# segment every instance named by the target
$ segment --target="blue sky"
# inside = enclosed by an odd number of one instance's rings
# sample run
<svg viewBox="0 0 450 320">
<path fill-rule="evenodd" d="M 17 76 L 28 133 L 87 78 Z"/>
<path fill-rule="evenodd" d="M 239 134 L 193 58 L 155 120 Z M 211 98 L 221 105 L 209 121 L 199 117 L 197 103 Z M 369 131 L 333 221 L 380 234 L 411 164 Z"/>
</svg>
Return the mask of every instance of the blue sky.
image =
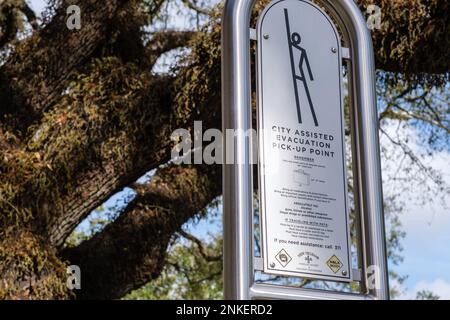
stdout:
<svg viewBox="0 0 450 320">
<path fill-rule="evenodd" d="M 450 217 L 450 213 L 445 211 L 445 209 L 438 206 L 426 208 L 413 206 L 403 213 L 404 217 L 402 221 L 404 225 L 404 229 L 407 233 L 406 237 L 403 243 L 405 249 L 404 254 L 404 262 L 394 269 L 401 273 L 409 275 L 409 279 L 405 282 L 408 290 L 406 297 L 410 296 L 415 291 L 425 289 L 429 289 L 443 298 L 450 299 Z M 450 157 L 446 156 L 449 162 Z"/>
<path fill-rule="evenodd" d="M 406 204 L 403 209 L 400 218 L 403 225 L 402 229 L 406 232 L 406 238 L 402 241 L 404 261 L 400 265 L 392 268 L 401 274 L 410 276 L 405 283 L 406 291 L 402 298 L 413 298 L 416 291 L 426 289 L 431 290 L 443 298 L 450 299 L 450 195 L 450 190 L 437 194 L 424 204 L 418 203 L 414 199 L 419 197 L 424 187 L 412 184 L 404 200 Z M 448 149 L 437 153 L 432 156 L 422 156 L 423 163 L 441 171 L 448 187 L 450 183 L 450 154 Z M 412 129 L 408 129 L 409 141 L 408 145 L 416 154 L 425 153 L 420 141 L 420 133 Z M 385 189 L 397 187 L 390 181 L 385 181 Z M 388 143 L 381 137 L 381 143 L 385 145 Z"/>
<path fill-rule="evenodd" d="M 46 3 L 46 1 L 42 0 L 27 0 L 27 1 L 30 5 L 35 11 L 36 13 L 40 13 L 44 8 Z"/>
<path fill-rule="evenodd" d="M 443 298 L 450 299 L 450 211 L 450 194 L 446 195 L 446 203 L 428 203 L 420 205 L 408 199 L 404 199 L 407 203 L 402 212 L 401 219 L 406 236 L 402 242 L 404 249 L 403 255 L 404 262 L 393 268 L 402 275 L 410 275 L 405 284 L 405 292 L 403 298 L 414 298 L 416 291 L 426 289 L 433 291 Z M 443 171 L 446 181 L 450 186 L 450 153 L 445 150 L 433 156 L 424 157 L 424 162 L 428 163 L 435 168 Z M 197 226 L 188 225 L 187 227 L 192 230 L 201 237 L 205 237 L 210 232 L 216 232 L 220 230 L 217 220 L 215 223 L 201 222 Z M 411 133 L 414 138 L 409 145 L 412 149 L 421 152 L 420 140 L 418 133 Z M 43 0 L 28 1 L 36 11 L 41 11 L 45 4 Z M 412 198 L 420 196 L 420 188 L 415 191 L 413 185 L 408 196 Z M 112 206 L 121 198 L 116 196 L 109 201 L 105 206 Z M 175 18 L 172 23 L 177 26 L 184 23 L 179 18 Z M 386 186 L 392 187 L 390 180 L 385 182 Z M 382 138 L 382 143 L 386 143 Z"/>
</svg>

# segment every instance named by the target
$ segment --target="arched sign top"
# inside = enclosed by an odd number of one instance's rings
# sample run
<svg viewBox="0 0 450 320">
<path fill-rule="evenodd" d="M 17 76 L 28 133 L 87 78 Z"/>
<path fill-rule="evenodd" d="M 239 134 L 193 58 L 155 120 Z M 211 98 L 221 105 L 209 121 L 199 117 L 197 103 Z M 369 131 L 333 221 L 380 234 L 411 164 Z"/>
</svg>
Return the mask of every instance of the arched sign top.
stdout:
<svg viewBox="0 0 450 320">
<path fill-rule="evenodd" d="M 310 2 L 301 0 L 282 0 L 273 2 L 264 10 L 259 19 L 257 28 L 258 40 L 258 52 L 259 78 L 266 80 L 259 89 L 263 93 L 274 89 L 273 96 L 280 105 L 290 103 L 292 96 L 277 90 L 290 90 L 295 96 L 298 123 L 304 125 L 312 123 L 315 127 L 319 127 L 319 118 L 322 118 L 324 126 L 331 115 L 326 104 L 332 101 L 338 102 L 342 100 L 340 93 L 341 89 L 341 46 L 339 36 L 335 27 L 331 20 L 322 9 Z M 316 111 L 315 104 L 324 105 L 322 109 Z M 285 97 L 287 101 L 278 101 Z M 301 101 L 303 97 L 308 101 Z M 319 117 L 318 113 L 323 113 Z"/>
<path fill-rule="evenodd" d="M 305 10 L 304 15 L 309 18 L 307 21 L 303 21 L 306 25 L 312 26 L 312 20 L 319 18 L 320 19 L 322 18 L 328 21 L 329 26 L 333 29 L 336 39 L 338 39 L 339 35 L 335 25 L 332 20 L 324 10 L 312 2 L 305 0 L 274 0 L 266 6 L 260 15 L 257 23 L 258 25 L 258 30 L 263 23 L 266 16 L 269 11 L 273 11 L 272 9 L 276 6 L 283 6 L 283 9 L 292 10 Z M 302 2 L 303 7 L 296 6 L 297 2 Z M 315 31 L 314 29 L 310 29 L 309 32 L 314 33 Z M 318 16 L 321 15 L 322 17 Z"/>
<path fill-rule="evenodd" d="M 332 21 L 321 8 L 310 2 L 298 0 L 282 0 L 270 3 L 260 17 L 257 28 L 258 42 L 258 109 L 260 201 L 262 228 L 263 265 L 266 273 L 288 276 L 298 276 L 324 280 L 351 281 L 350 241 L 347 196 L 346 161 L 345 157 L 341 51 L 340 39 Z"/>
</svg>

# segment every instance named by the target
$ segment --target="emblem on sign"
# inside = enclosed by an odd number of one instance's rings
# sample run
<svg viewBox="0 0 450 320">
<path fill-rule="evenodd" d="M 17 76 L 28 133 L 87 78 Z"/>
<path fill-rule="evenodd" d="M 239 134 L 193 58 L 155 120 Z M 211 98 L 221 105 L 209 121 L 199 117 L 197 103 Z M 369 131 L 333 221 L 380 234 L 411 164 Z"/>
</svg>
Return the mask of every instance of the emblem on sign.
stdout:
<svg viewBox="0 0 450 320">
<path fill-rule="evenodd" d="M 258 40 L 257 60 L 258 84 L 258 113 L 261 227 L 264 272 L 278 275 L 303 277 L 327 280 L 351 281 L 351 274 L 340 270 L 351 270 L 347 199 L 347 187 L 343 112 L 341 42 L 339 35 L 332 21 L 323 10 L 310 1 L 292 0 L 282 0 L 270 3 L 259 18 L 257 30 Z"/>
<path fill-rule="evenodd" d="M 326 262 L 326 263 L 329 268 L 335 273 L 336 273 L 341 269 L 343 265 L 339 259 L 334 255 Z"/>
<path fill-rule="evenodd" d="M 279 263 L 284 267 L 286 267 L 292 259 L 287 252 L 283 249 L 277 254 L 276 258 Z"/>
</svg>

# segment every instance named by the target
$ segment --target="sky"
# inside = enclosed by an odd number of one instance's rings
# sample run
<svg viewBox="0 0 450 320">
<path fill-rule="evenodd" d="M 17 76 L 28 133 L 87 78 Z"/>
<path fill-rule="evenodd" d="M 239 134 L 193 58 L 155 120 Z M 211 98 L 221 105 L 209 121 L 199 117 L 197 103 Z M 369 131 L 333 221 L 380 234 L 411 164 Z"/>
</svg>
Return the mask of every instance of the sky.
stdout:
<svg viewBox="0 0 450 320">
<path fill-rule="evenodd" d="M 37 14 L 40 14 L 43 10 L 45 7 L 46 1 L 42 0 L 27 0 L 27 2 L 34 10 Z"/>
<path fill-rule="evenodd" d="M 448 189 L 446 194 L 442 193 L 443 199 L 436 197 L 435 203 L 428 202 L 423 205 L 416 204 L 413 200 L 405 199 L 406 205 L 403 209 L 400 218 L 403 225 L 402 230 L 406 231 L 406 238 L 402 241 L 404 261 L 398 266 L 390 266 L 402 275 L 410 276 L 405 283 L 407 291 L 401 298 L 413 298 L 417 291 L 428 289 L 443 298 L 450 300 L 450 194 Z M 447 185 L 450 186 L 450 154 L 447 149 L 430 156 L 422 157 L 423 162 L 442 172 Z M 423 153 L 424 150 L 420 142 L 421 135 L 419 131 L 410 130 L 410 138 L 408 146 L 418 154 Z M 421 189 L 416 191 L 414 189 L 419 187 L 413 185 L 408 196 L 417 197 Z M 381 143 L 386 144 L 382 136 Z M 390 184 L 390 181 L 385 181 L 384 184 Z"/>
<path fill-rule="evenodd" d="M 405 292 L 400 298 L 411 299 L 415 297 L 417 291 L 424 290 L 430 290 L 444 299 L 450 299 L 450 195 L 447 195 L 446 203 L 440 203 L 420 205 L 406 199 L 407 203 L 402 212 L 401 219 L 403 225 L 402 230 L 406 232 L 406 237 L 402 242 L 404 249 L 402 254 L 404 261 L 398 266 L 389 266 L 402 275 L 409 275 L 404 285 Z M 450 186 L 450 152 L 442 151 L 431 157 L 425 157 L 424 162 L 428 163 L 433 167 L 443 171 L 445 180 Z M 205 221 L 195 225 L 189 223 L 186 227 L 203 239 L 207 237 L 209 233 L 217 233 L 220 229 L 220 221 L 216 219 L 212 222 Z M 409 147 L 414 150 L 421 152 L 420 136 L 418 132 L 413 132 Z M 42 0 L 30 0 L 30 5 L 38 12 L 42 11 L 46 2 Z M 114 205 L 123 198 L 123 193 L 114 197 L 107 202 L 106 206 Z M 181 25 L 182 21 L 174 19 L 173 25 Z M 416 195 L 412 189 L 409 197 L 419 196 L 418 191 Z M 85 229 L 89 223 L 85 222 L 79 229 Z M 384 184 L 392 184 L 389 180 Z M 129 194 L 129 188 L 124 193 Z M 387 144 L 382 138 L 381 142 Z"/>
</svg>

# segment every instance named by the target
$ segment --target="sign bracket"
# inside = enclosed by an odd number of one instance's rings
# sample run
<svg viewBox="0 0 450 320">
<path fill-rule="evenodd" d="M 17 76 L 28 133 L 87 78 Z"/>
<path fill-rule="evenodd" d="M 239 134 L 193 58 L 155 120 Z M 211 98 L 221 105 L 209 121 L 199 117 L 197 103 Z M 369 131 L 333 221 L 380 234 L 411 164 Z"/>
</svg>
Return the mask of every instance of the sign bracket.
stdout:
<svg viewBox="0 0 450 320">
<path fill-rule="evenodd" d="M 257 271 L 264 271 L 263 263 L 263 259 L 260 257 L 254 257 L 254 270 Z"/>
<path fill-rule="evenodd" d="M 342 47 L 342 58 L 345 60 L 351 60 L 350 53 L 350 48 L 344 47 Z"/>
<path fill-rule="evenodd" d="M 252 28 L 249 29 L 250 35 L 250 40 L 257 41 L 257 36 L 256 29 Z"/>
</svg>

